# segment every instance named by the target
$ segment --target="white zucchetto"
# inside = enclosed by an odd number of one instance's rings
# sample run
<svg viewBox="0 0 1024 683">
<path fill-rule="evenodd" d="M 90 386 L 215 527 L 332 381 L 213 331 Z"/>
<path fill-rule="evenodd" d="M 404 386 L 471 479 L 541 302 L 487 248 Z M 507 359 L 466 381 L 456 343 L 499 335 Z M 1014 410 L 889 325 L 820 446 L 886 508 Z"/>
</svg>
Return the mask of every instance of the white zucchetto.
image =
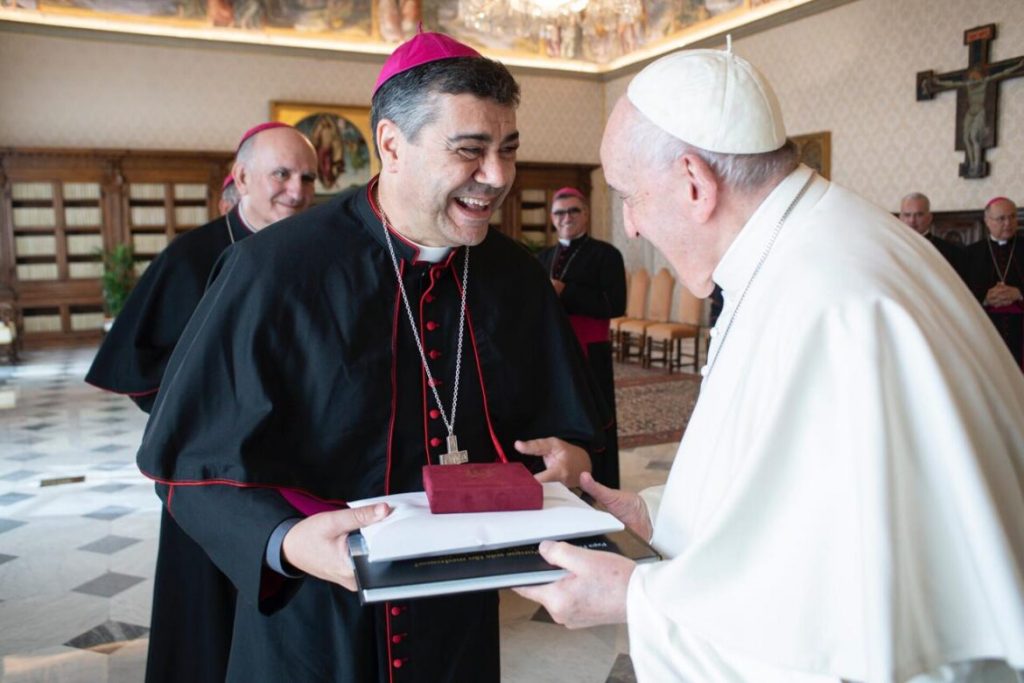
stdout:
<svg viewBox="0 0 1024 683">
<path fill-rule="evenodd" d="M 708 151 L 729 154 L 747 154 L 769 152 L 779 148 L 785 143 L 786 134 L 778 99 L 767 81 L 750 63 L 728 51 L 701 49 L 680 51 L 660 58 L 642 70 L 628 85 L 627 97 L 638 110 L 662 130 L 689 144 Z"/>
</svg>

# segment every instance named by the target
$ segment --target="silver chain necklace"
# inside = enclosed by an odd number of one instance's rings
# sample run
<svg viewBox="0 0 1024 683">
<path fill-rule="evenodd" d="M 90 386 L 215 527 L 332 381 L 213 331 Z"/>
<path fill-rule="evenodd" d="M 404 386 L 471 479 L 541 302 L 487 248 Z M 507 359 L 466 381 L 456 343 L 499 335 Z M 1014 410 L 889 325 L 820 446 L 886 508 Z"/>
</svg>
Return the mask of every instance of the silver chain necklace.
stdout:
<svg viewBox="0 0 1024 683">
<path fill-rule="evenodd" d="M 563 267 L 558 279 L 564 278 L 569 269 L 569 267 L 583 246 L 582 241 L 569 257 Z M 553 257 L 549 275 L 551 279 L 555 279 L 554 271 L 558 256 L 558 252 L 557 249 Z M 585 239 L 587 235 L 583 235 L 576 239 Z M 570 248 L 567 246 L 562 248 Z M 573 243 L 570 240 L 570 245 Z"/>
<path fill-rule="evenodd" d="M 447 443 L 448 451 L 440 456 L 441 465 L 468 463 L 468 452 L 459 450 L 457 439 L 454 434 L 463 346 L 463 335 L 465 323 L 469 260 L 469 246 L 465 248 L 456 360 L 450 421 L 444 408 L 421 341 L 412 310 L 402 278 L 398 261 L 390 235 L 391 225 L 381 206 L 380 210 L 386 243 L 388 248 L 406 313 L 409 320 L 415 343 L 428 379 L 428 384 L 435 398 L 441 417 L 448 432 Z"/>
<path fill-rule="evenodd" d="M 988 247 L 994 268 L 1000 284 L 1004 284 L 1014 257 L 1015 249 L 1016 233 L 1010 243 L 1010 255 L 1007 262 L 1006 267 L 1001 274 L 999 269 L 992 245 L 993 240 L 989 239 L 988 242 Z"/>
<path fill-rule="evenodd" d="M 715 355 L 709 363 L 705 377 L 705 381 L 709 378 L 720 354 L 733 324 L 747 293 L 767 258 L 786 220 L 815 177 L 813 172 L 803 186 L 785 210 L 775 227 L 773 232 L 760 257 L 738 300 L 719 343 Z"/>
<path fill-rule="evenodd" d="M 227 230 L 231 245 L 235 244 L 235 240 L 230 219 L 230 211 L 224 215 L 225 217 L 227 225 Z"/>
</svg>

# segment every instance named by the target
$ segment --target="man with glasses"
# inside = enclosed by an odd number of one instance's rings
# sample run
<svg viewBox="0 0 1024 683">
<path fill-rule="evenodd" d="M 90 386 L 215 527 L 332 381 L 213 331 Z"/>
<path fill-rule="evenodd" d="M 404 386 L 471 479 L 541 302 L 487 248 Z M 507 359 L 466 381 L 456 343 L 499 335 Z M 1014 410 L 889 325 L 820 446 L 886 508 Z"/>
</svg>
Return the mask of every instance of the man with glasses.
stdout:
<svg viewBox="0 0 1024 683">
<path fill-rule="evenodd" d="M 574 187 L 565 187 L 555 192 L 551 213 L 558 236 L 558 244 L 543 250 L 539 256 L 566 311 L 595 378 L 602 398 L 610 410 L 610 419 L 605 430 L 607 445 L 604 451 L 592 454 L 593 474 L 596 480 L 608 486 L 619 487 L 617 428 L 611 343 L 609 339 L 609 319 L 624 314 L 626 301 L 626 281 L 622 254 L 612 245 L 588 236 L 589 208 L 582 192 Z"/>
<path fill-rule="evenodd" d="M 1018 237 L 1017 206 L 1007 197 L 996 197 L 987 203 L 984 213 L 984 219 L 988 234 L 987 238 L 981 240 L 965 249 L 963 276 L 974 295 L 981 302 L 993 323 L 1019 364 L 1024 367 L 1024 278 L 1024 245 Z"/>
</svg>

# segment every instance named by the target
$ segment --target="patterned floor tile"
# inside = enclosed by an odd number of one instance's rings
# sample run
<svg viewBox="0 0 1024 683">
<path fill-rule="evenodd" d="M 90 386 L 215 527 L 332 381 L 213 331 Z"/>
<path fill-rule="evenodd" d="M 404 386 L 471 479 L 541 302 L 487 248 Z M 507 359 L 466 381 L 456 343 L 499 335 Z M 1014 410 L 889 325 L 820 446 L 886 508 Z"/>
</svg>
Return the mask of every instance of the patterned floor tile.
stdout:
<svg viewBox="0 0 1024 683">
<path fill-rule="evenodd" d="M 0 475 L 0 480 L 7 481 L 20 481 L 31 477 L 40 473 L 33 470 L 16 470 L 1 476 Z"/>
<path fill-rule="evenodd" d="M 108 621 L 75 637 L 63 644 L 70 647 L 109 654 L 124 645 L 127 641 L 131 641 L 147 635 L 150 630 L 146 627 L 114 621 Z"/>
<path fill-rule="evenodd" d="M 539 607 L 530 620 L 534 622 L 554 624 L 555 621 L 544 607 Z"/>
<path fill-rule="evenodd" d="M 110 453 L 115 452 L 126 449 L 128 447 L 124 445 L 114 444 L 107 444 L 102 446 L 91 449 L 92 452 L 103 453 Z M 117 467 L 123 466 L 122 464 L 118 462 Z M 98 467 L 93 469 L 100 469 Z"/>
<path fill-rule="evenodd" d="M 102 597 L 110 598 L 145 580 L 141 577 L 127 575 L 114 572 L 107 573 L 72 589 L 75 592 Z"/>
<path fill-rule="evenodd" d="M 5 506 L 14 504 L 35 497 L 31 494 L 26 494 L 18 492 L 10 492 L 5 494 L 0 495 L 0 506 Z"/>
<path fill-rule="evenodd" d="M 117 461 L 108 461 L 96 464 L 90 469 L 104 471 L 112 471 L 121 469 L 133 465 L 132 461 L 122 460 Z M 110 446 L 102 448 L 94 449 L 94 452 L 109 452 L 118 450 L 122 450 L 128 446 L 118 446 L 112 450 Z"/>
<path fill-rule="evenodd" d="M 666 472 L 670 470 L 672 466 L 672 461 L 652 461 L 647 464 L 647 469 L 654 470 L 661 470 Z"/>
<path fill-rule="evenodd" d="M 631 660 L 628 654 L 619 654 L 605 683 L 637 683 L 637 678 Z"/>
<path fill-rule="evenodd" d="M 0 534 L 4 533 L 24 525 L 26 523 L 21 521 L 9 519 L 0 518 Z"/>
<path fill-rule="evenodd" d="M 102 538 L 77 548 L 84 551 L 105 554 L 112 554 L 124 549 L 139 542 L 139 539 L 132 538 L 114 535 L 109 535 Z"/>
<path fill-rule="evenodd" d="M 81 516 L 89 518 L 107 520 L 113 520 L 133 512 L 136 509 L 123 506 L 112 505 Z"/>
<path fill-rule="evenodd" d="M 56 423 L 51 423 L 46 422 L 42 423 L 38 423 L 21 427 L 24 429 L 33 431 L 37 431 L 45 429 L 56 426 Z"/>
<path fill-rule="evenodd" d="M 131 486 L 130 484 L 108 483 L 90 488 L 89 490 L 104 493 L 115 493 Z"/>
</svg>

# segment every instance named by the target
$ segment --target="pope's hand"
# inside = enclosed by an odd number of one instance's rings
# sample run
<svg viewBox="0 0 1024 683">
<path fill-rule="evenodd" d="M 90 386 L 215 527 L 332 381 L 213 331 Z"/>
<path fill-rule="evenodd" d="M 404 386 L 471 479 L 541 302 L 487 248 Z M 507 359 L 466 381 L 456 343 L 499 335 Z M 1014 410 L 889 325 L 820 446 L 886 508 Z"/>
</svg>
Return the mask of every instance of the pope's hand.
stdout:
<svg viewBox="0 0 1024 683">
<path fill-rule="evenodd" d="M 652 522 L 646 505 L 642 498 L 636 493 L 609 488 L 595 481 L 590 473 L 583 473 L 580 478 L 580 487 L 598 503 L 643 539 L 649 541 L 653 533 Z"/>
<path fill-rule="evenodd" d="M 384 519 L 392 510 L 385 502 L 369 506 L 318 513 L 304 519 L 291 528 L 282 541 L 282 558 L 291 565 L 307 574 L 342 586 L 353 592 L 356 588 L 353 570 L 347 551 L 347 537 L 350 533 Z"/>
<path fill-rule="evenodd" d="M 571 488 L 578 486 L 581 473 L 591 471 L 591 462 L 588 453 L 581 448 L 555 437 L 549 437 L 525 441 L 517 440 L 514 445 L 518 452 L 529 455 L 543 457 L 546 469 L 534 476 L 541 482 L 559 481 Z"/>
<path fill-rule="evenodd" d="M 543 605 L 555 621 L 572 629 L 589 627 L 603 624 L 624 623 L 626 619 L 626 594 L 630 577 L 636 565 L 633 561 L 617 554 L 583 549 L 563 542 L 544 541 L 540 545 L 540 553 L 547 562 L 567 569 L 571 574 L 552 584 L 512 589 L 518 594 Z"/>
</svg>

